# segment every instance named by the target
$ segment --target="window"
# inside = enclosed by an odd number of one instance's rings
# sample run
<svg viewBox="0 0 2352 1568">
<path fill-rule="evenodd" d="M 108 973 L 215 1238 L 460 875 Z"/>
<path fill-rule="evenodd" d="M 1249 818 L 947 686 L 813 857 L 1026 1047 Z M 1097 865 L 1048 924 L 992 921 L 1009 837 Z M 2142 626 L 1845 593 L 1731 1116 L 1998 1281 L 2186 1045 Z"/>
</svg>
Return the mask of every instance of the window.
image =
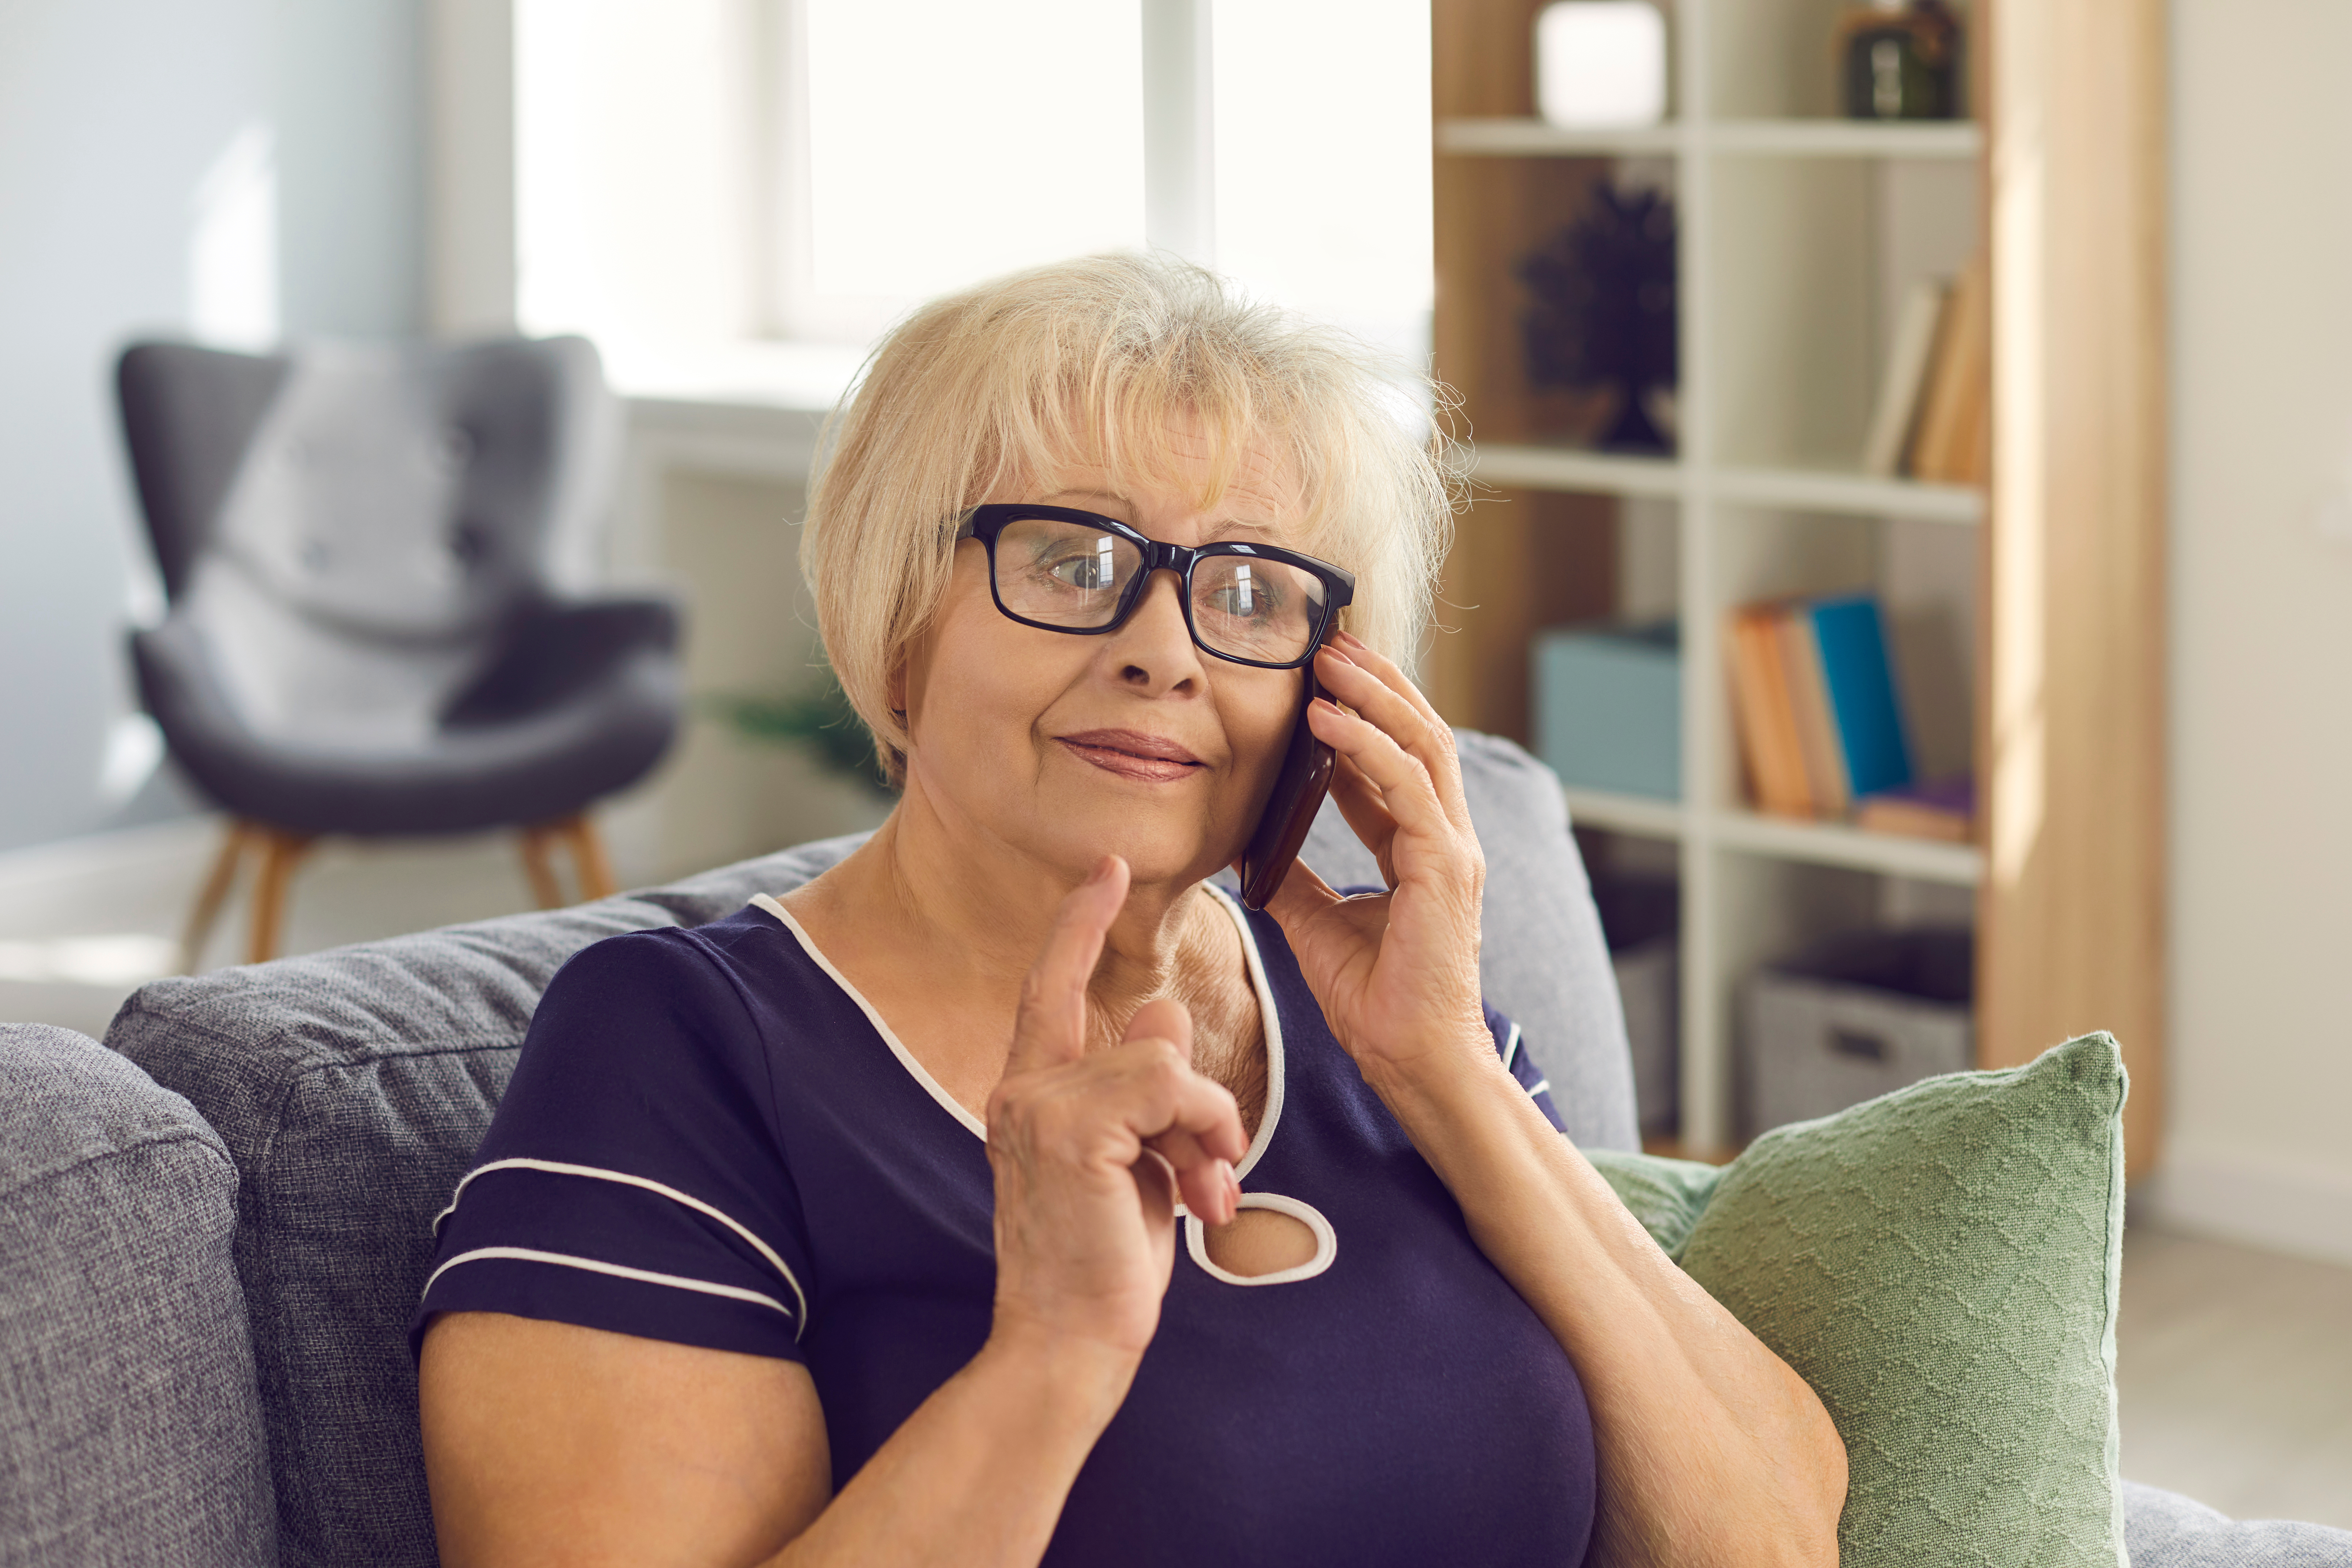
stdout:
<svg viewBox="0 0 2352 1568">
<path fill-rule="evenodd" d="M 1431 279 L 1428 10 L 1412 0 L 515 0 L 517 319 L 526 331 L 582 331 L 600 340 L 622 380 L 632 360 L 672 349 L 766 340 L 860 347 L 919 300 L 1005 270 L 1091 251 L 1161 244 L 1218 267 L 1257 292 L 1349 326 L 1418 358 L 1425 354 Z"/>
</svg>

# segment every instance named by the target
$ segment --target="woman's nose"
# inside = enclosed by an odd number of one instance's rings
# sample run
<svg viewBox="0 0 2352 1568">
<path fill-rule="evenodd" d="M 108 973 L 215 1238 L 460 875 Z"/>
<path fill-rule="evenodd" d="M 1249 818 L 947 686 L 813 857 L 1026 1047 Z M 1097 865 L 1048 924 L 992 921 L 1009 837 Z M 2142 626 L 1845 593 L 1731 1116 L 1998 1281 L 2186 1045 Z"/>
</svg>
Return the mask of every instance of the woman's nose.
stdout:
<svg viewBox="0 0 2352 1568">
<path fill-rule="evenodd" d="M 1200 670 L 1199 656 L 1183 613 L 1181 578 L 1171 571 L 1154 572 L 1137 607 L 1113 638 L 1121 678 L 1129 683 L 1156 689 L 1174 689 L 1197 676 Z"/>
</svg>

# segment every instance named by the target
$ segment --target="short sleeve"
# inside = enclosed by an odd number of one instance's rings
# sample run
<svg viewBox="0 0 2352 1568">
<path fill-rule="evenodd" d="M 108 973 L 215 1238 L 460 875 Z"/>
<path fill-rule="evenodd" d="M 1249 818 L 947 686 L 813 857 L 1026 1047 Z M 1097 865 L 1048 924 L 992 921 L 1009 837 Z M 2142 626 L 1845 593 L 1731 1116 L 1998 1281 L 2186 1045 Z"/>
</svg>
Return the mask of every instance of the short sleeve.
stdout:
<svg viewBox="0 0 2352 1568">
<path fill-rule="evenodd" d="M 1556 1129 L 1566 1131 L 1552 1098 L 1550 1085 L 1524 1043 L 1520 1026 L 1488 1005 L 1482 1004 L 1486 1020 L 1503 1064 Z"/>
<path fill-rule="evenodd" d="M 608 939 L 582 951 L 560 970 L 542 997 L 476 1163 L 436 1222 L 435 1262 L 410 1331 L 415 1350 L 435 1313 L 476 1310 L 561 1321 L 651 1339 L 795 1360 L 807 1315 L 808 1247 L 797 1194 L 774 1129 L 769 1052 L 730 976 L 688 931 L 651 931 Z"/>
</svg>

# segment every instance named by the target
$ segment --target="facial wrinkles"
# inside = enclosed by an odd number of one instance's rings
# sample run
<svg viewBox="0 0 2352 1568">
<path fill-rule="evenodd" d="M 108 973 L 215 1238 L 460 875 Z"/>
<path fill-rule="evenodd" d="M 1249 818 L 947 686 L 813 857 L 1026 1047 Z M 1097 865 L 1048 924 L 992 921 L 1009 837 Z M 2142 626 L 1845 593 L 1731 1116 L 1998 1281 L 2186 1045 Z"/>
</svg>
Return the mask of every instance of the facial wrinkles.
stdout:
<svg viewBox="0 0 2352 1568">
<path fill-rule="evenodd" d="M 1286 731 L 1296 674 L 1255 670 L 1216 659 L 1191 644 L 1174 580 L 1156 574 L 1146 601 L 1119 630 L 1099 637 L 1064 637 L 1019 626 L 1000 615 L 989 595 L 980 546 L 964 544 L 942 614 L 914 650 L 929 719 L 914 765 L 924 793 L 960 829 L 1058 861 L 1079 853 L 1150 848 L 1160 874 L 1198 874 L 1203 851 L 1243 829 L 1239 820 Z M 1071 465 L 1012 481 L 986 500 L 1073 506 L 1115 517 L 1153 538 L 1194 546 L 1234 532 L 1288 542 L 1282 522 L 1294 515 L 1279 468 L 1263 450 L 1247 453 L 1214 509 L 1200 508 L 1200 487 L 1118 483 L 1101 465 Z M 1097 792 L 1087 773 L 1061 772 L 1072 761 L 1056 736 L 1120 727 L 1170 738 L 1206 763 L 1207 789 L 1165 795 L 1165 812 Z"/>
</svg>

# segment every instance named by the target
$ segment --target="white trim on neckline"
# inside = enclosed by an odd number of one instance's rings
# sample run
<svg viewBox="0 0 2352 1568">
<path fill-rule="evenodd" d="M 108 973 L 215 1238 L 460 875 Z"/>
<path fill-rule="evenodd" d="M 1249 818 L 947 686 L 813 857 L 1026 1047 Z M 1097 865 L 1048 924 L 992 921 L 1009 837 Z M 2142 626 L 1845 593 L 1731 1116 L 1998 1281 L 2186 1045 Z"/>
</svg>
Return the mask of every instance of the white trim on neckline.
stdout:
<svg viewBox="0 0 2352 1568">
<path fill-rule="evenodd" d="M 749 901 L 781 921 L 814 963 L 856 1005 L 905 1069 L 945 1110 L 974 1135 L 986 1142 L 986 1125 L 950 1095 L 898 1037 L 873 1005 L 822 952 L 803 928 L 777 900 L 763 891 Z"/>
<path fill-rule="evenodd" d="M 1286 1053 L 1278 1011 L 1252 926 L 1241 903 L 1215 883 L 1203 883 L 1203 887 L 1223 903 L 1240 934 L 1250 978 L 1259 1003 L 1265 1042 L 1267 1068 L 1266 1100 L 1255 1137 L 1234 1173 L 1237 1183 L 1248 1174 L 1264 1155 L 1280 1117 L 1285 1099 Z"/>
<path fill-rule="evenodd" d="M 1211 883 L 1202 885 L 1222 902 L 1239 931 L 1252 984 L 1259 1004 L 1267 1059 L 1267 1094 L 1256 1135 L 1235 1171 L 1237 1183 L 1255 1167 L 1269 1145 L 1283 1107 L 1286 1073 L 1281 1022 L 1255 934 L 1241 905 L 1222 889 Z M 960 1123 L 985 1142 L 986 1125 L 955 1100 L 911 1053 L 868 999 L 832 963 L 796 919 L 773 897 L 762 891 L 748 901 L 780 921 L 811 960 L 857 1005 L 908 1075 Z M 1187 1213 L 1181 1202 L 1175 1210 L 1181 1218 Z"/>
<path fill-rule="evenodd" d="M 1212 1278 L 1227 1284 L 1248 1287 L 1285 1284 L 1311 1279 L 1329 1269 L 1336 1258 L 1337 1240 L 1335 1228 L 1319 1210 L 1303 1201 L 1279 1194 L 1261 1192 L 1242 1194 L 1240 1209 L 1262 1209 L 1288 1215 L 1307 1225 L 1316 1240 L 1316 1251 L 1306 1263 L 1256 1276 L 1237 1275 L 1214 1263 L 1207 1254 L 1205 1226 L 1196 1215 L 1184 1218 L 1186 1249 L 1192 1261 Z"/>
</svg>

